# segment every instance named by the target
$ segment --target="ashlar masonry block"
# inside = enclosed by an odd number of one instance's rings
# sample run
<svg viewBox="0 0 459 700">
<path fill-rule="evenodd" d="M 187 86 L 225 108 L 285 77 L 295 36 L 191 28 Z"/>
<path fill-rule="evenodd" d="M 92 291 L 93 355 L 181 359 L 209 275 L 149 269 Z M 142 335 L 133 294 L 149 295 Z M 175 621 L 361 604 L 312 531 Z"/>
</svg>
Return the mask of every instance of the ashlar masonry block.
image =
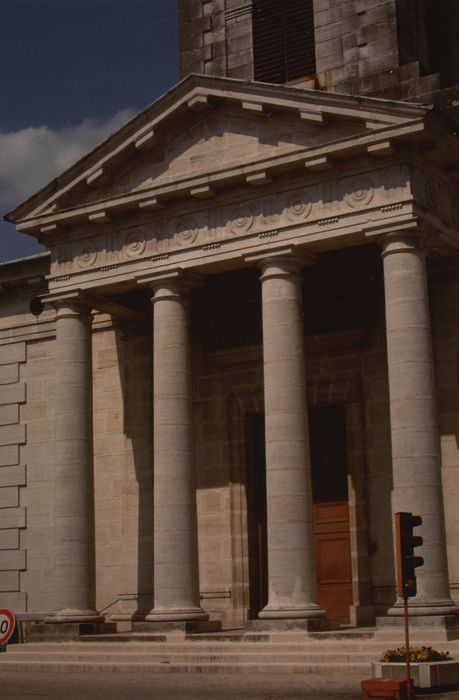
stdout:
<svg viewBox="0 0 459 700">
<path fill-rule="evenodd" d="M 13 445 L 0 446 L 0 467 L 6 466 L 17 465 L 19 461 L 19 449 L 17 444 Z"/>
<path fill-rule="evenodd" d="M 19 379 L 19 365 L 16 363 L 12 364 L 8 364 L 0 365 L 0 384 L 8 384 L 17 383 Z"/>
<path fill-rule="evenodd" d="M 10 529 L 8 530 L 0 530 L 0 550 L 19 549 L 19 529 Z"/>
<path fill-rule="evenodd" d="M 17 508 L 5 508 L 0 510 L 0 529 L 23 528 L 26 526 L 26 512 L 24 507 Z"/>
<path fill-rule="evenodd" d="M 21 424 L 17 424 L 13 425 L 5 426 L 0 426 L 0 446 L 11 445 L 23 444 L 26 440 L 25 435 L 25 425 Z"/>
<path fill-rule="evenodd" d="M 9 384 L 0 386 L 0 405 L 14 404 L 21 403 L 25 402 L 26 398 L 26 388 L 24 383 L 18 383 L 14 384 Z"/>
<path fill-rule="evenodd" d="M 1 597 L 2 605 L 6 608 L 11 610 L 15 613 L 26 612 L 26 593 L 20 592 L 4 592 Z"/>
<path fill-rule="evenodd" d="M 20 550 L 16 550 L 0 551 L 0 572 L 9 571 L 18 571 L 26 569 L 26 554 L 25 550 Z"/>
<path fill-rule="evenodd" d="M 18 343 L 3 345 L 0 348 L 0 365 L 15 363 L 20 362 L 25 362 L 26 358 L 26 345 L 23 341 L 22 343 Z"/>
<path fill-rule="evenodd" d="M 11 425 L 19 422 L 19 408 L 17 404 L 12 404 L 8 405 L 0 406 L 0 425 Z"/>
<path fill-rule="evenodd" d="M 19 571 L 0 571 L 0 592 L 14 592 L 19 591 L 20 586 L 19 579 Z M 4 604 L 4 599 L 2 594 L 2 604 Z"/>
<path fill-rule="evenodd" d="M 19 503 L 19 490 L 17 486 L 13 486 L 7 487 L 0 488 L 0 508 L 18 507 Z"/>
</svg>

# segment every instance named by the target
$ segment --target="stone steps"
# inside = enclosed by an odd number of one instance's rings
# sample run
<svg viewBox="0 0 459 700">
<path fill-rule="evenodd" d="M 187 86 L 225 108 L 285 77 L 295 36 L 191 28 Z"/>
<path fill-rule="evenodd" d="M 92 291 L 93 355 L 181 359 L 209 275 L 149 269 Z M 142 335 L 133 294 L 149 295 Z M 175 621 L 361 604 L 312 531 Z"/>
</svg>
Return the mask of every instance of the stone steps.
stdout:
<svg viewBox="0 0 459 700">
<path fill-rule="evenodd" d="M 54 643 L 44 642 L 8 646 L 6 653 L 0 655 L 0 669 L 16 671 L 33 669 L 51 672 L 114 670 L 121 671 L 151 670 L 157 672 L 175 672 L 244 673 L 248 672 L 273 673 L 284 672 L 330 674 L 340 673 L 345 669 L 368 675 L 370 671 L 370 662 L 380 655 L 379 647 L 361 642 L 319 642 L 312 640 L 297 642 L 206 641 L 142 642 L 137 640 L 128 642 L 99 642 L 95 641 Z"/>
<path fill-rule="evenodd" d="M 243 641 L 236 635 L 229 641 L 204 639 L 187 639 L 163 641 L 157 636 L 145 636 L 143 640 L 137 635 L 127 641 L 88 638 L 84 641 L 38 642 L 8 646 L 6 653 L 0 654 L 0 670 L 20 671 L 31 669 L 51 672 L 84 671 L 124 671 L 149 670 L 160 673 L 176 672 L 241 673 L 280 673 L 284 672 L 301 673 L 336 674 L 344 670 L 359 673 L 364 677 L 371 673 L 370 662 L 379 659 L 384 648 L 399 646 L 397 642 L 389 644 L 385 641 L 364 638 L 356 635 L 353 639 L 330 637 L 264 641 L 256 638 Z M 452 655 L 459 659 L 459 641 L 442 645 L 449 649 Z"/>
<path fill-rule="evenodd" d="M 166 654 L 188 653 L 193 654 L 237 654 L 242 655 L 258 653 L 291 654 L 297 653 L 306 654 L 355 654 L 361 653 L 374 655 L 382 652 L 386 645 L 376 644 L 350 644 L 340 643 L 330 644 L 326 643 L 312 644 L 307 642 L 285 643 L 277 642 L 263 643 L 216 643 L 212 644 L 179 642 L 150 642 L 142 643 L 134 642 L 103 644 L 99 643 L 81 643 L 77 642 L 47 643 L 39 643 L 9 646 L 7 653 L 29 654 L 36 653 L 61 653 L 96 654 L 102 653 L 115 654 L 135 654 L 144 653 L 149 655 L 161 653 Z"/>
<path fill-rule="evenodd" d="M 157 663 L 149 661 L 143 663 L 136 661 L 126 661 L 122 663 L 102 662 L 55 661 L 51 659 L 47 662 L 24 659 L 20 661 L 11 661 L 1 659 L 0 664 L 1 671 L 41 671 L 49 673 L 68 672 L 100 672 L 104 671 L 123 672 L 151 671 L 155 673 L 236 673 L 240 674 L 247 673 L 297 673 L 321 675 L 340 675 L 354 672 L 363 676 L 370 674 L 370 665 L 366 663 L 298 663 L 286 662 L 230 663 L 182 662 L 176 661 L 169 663 Z"/>
<path fill-rule="evenodd" d="M 85 652 L 73 650 L 69 651 L 59 650 L 55 652 L 30 651 L 26 652 L 7 652 L 6 661 L 20 661 L 26 659 L 36 661 L 49 661 L 51 657 L 54 661 L 101 662 L 123 663 L 127 660 L 142 663 L 194 663 L 198 661 L 204 663 L 294 663 L 349 663 L 353 660 L 364 663 L 369 662 L 376 657 L 368 652 L 348 653 L 308 652 L 250 651 L 243 653 L 233 653 L 226 651 L 205 653 L 201 652 L 190 653 L 189 651 L 176 652 L 154 652 L 150 651 L 126 652 L 121 650 L 115 653 L 99 651 Z"/>
</svg>

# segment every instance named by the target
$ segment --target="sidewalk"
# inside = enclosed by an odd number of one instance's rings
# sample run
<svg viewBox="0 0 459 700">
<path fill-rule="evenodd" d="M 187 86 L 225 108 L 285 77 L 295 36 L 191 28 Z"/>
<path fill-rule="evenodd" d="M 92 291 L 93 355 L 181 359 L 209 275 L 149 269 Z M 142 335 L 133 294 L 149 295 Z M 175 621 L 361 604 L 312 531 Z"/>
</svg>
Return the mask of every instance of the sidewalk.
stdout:
<svg viewBox="0 0 459 700">
<path fill-rule="evenodd" d="M 284 674 L 264 676 L 260 674 L 248 674 L 244 676 L 230 675 L 164 673 L 156 674 L 148 671 L 133 673 L 64 673 L 52 674 L 33 671 L 24 673 L 2 672 L 0 680 L 1 696 L 10 700 L 29 700 L 36 697 L 43 697 L 49 700 L 124 700 L 208 700 L 361 700 L 360 683 L 361 678 L 350 674 L 343 678 L 316 677 L 312 674 Z M 436 700 L 459 700 L 459 691 L 418 697 L 430 697 Z"/>
</svg>

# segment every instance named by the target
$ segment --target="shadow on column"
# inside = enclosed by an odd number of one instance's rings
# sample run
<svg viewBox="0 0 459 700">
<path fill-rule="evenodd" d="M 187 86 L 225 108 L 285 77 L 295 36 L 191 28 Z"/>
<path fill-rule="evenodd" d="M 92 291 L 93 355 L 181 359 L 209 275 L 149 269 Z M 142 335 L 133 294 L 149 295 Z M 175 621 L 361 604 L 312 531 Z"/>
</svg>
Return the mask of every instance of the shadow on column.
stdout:
<svg viewBox="0 0 459 700">
<path fill-rule="evenodd" d="M 120 583 L 121 603 L 121 617 L 142 620 L 153 605 L 154 599 L 153 558 L 153 525 L 152 398 L 151 316 L 146 313 L 144 323 L 123 323 L 123 329 L 117 335 L 117 346 L 120 365 L 124 412 L 124 432 L 127 442 L 126 447 L 123 492 L 123 545 L 122 552 L 124 577 Z"/>
</svg>

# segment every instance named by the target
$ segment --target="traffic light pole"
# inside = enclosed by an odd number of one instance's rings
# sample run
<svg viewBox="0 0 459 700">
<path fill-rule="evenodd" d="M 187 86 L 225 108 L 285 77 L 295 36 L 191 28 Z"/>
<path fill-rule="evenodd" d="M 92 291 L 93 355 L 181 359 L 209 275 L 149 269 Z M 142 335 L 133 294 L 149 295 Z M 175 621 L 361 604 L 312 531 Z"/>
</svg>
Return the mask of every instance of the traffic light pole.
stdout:
<svg viewBox="0 0 459 700">
<path fill-rule="evenodd" d="M 410 659 L 410 650 L 409 627 L 408 604 L 408 598 L 404 596 L 404 616 L 405 638 L 406 660 L 406 668 L 407 690 L 407 694 L 408 700 L 412 700 L 413 698 L 411 678 Z"/>
<path fill-rule="evenodd" d="M 406 660 L 407 700 L 414 700 L 414 692 L 411 677 L 408 597 L 416 597 L 417 591 L 415 570 L 424 564 L 423 557 L 415 556 L 414 549 L 423 544 L 423 538 L 414 535 L 413 530 L 422 524 L 422 517 L 408 512 L 400 512 L 395 514 L 395 525 L 397 560 L 397 592 L 404 602 L 404 617 Z"/>
</svg>

